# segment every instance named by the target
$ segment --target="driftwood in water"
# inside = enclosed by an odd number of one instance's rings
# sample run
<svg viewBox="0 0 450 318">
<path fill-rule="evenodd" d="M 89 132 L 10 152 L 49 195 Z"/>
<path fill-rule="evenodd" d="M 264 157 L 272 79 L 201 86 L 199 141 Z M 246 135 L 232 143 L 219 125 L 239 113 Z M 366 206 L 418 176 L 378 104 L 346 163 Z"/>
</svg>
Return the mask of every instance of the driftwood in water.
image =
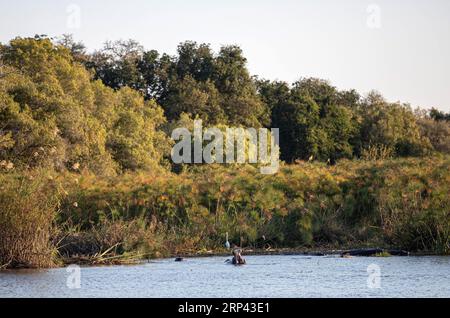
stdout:
<svg viewBox="0 0 450 318">
<path fill-rule="evenodd" d="M 409 252 L 401 250 L 388 250 L 377 248 L 372 248 L 370 249 L 358 249 L 345 251 L 341 254 L 342 256 L 346 255 L 355 256 L 363 256 L 367 257 L 371 256 L 375 256 L 378 254 L 387 253 L 394 256 L 408 256 Z"/>
</svg>

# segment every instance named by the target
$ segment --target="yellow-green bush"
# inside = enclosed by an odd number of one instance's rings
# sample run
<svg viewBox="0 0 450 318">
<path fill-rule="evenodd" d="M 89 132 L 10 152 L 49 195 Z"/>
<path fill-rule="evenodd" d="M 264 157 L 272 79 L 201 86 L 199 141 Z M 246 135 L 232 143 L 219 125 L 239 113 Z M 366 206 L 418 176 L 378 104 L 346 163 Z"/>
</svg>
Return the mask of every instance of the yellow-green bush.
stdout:
<svg viewBox="0 0 450 318">
<path fill-rule="evenodd" d="M 0 160 L 8 160 L 21 169 L 49 166 L 59 170 L 66 170 L 76 171 L 87 170 L 98 175 L 112 175 L 130 170 L 154 171 L 158 169 L 163 158 L 169 151 L 169 142 L 167 136 L 157 128 L 166 122 L 162 108 L 153 101 L 145 101 L 140 93 L 127 87 L 115 91 L 99 81 L 94 81 L 90 72 L 82 65 L 74 61 L 68 49 L 55 45 L 48 39 L 15 38 L 8 45 L 0 46 L 0 154 Z"/>
<path fill-rule="evenodd" d="M 131 174 L 118 177 L 101 179 L 88 175 L 81 176 L 77 183 L 68 184 L 69 194 L 62 207 L 61 221 L 70 220 L 87 230 L 107 220 L 131 221 L 137 218 L 163 226 L 165 230 L 174 233 L 180 247 L 184 245 L 193 248 L 216 248 L 222 245 L 225 233 L 229 231 L 231 242 L 255 246 L 271 245 L 288 246 L 327 244 L 355 244 L 366 243 L 381 244 L 414 250 L 422 250 L 449 253 L 449 172 L 450 161 L 448 157 L 436 157 L 428 159 L 407 159 L 372 162 L 358 161 L 343 161 L 332 167 L 321 164 L 302 163 L 282 167 L 277 175 L 261 175 L 256 167 L 248 166 L 198 166 L 178 175 L 169 173 L 157 175 Z"/>
<path fill-rule="evenodd" d="M 114 177 L 99 177 L 85 172 L 81 174 L 38 171 L 17 173 L 4 167 L 0 177 L 0 259 L 2 265 L 14 267 L 20 266 L 35 267 L 54 265 L 56 248 L 63 259 L 81 255 L 116 259 L 117 255 L 155 257 L 222 249 L 226 231 L 232 243 L 255 247 L 298 247 L 375 245 L 446 254 L 450 253 L 450 177 L 449 172 L 450 158 L 442 156 L 424 159 L 402 159 L 371 162 L 363 161 L 341 161 L 335 166 L 311 163 L 282 166 L 276 175 L 262 175 L 254 166 L 195 166 L 179 174 L 168 173 L 130 173 Z"/>
<path fill-rule="evenodd" d="M 50 175 L 41 171 L 22 175 L 12 174 L 0 174 L 0 267 L 47 267 L 55 264 L 55 248 L 51 240 L 54 228 L 54 219 L 57 212 L 59 202 L 58 187 L 53 181 L 49 179 Z"/>
</svg>

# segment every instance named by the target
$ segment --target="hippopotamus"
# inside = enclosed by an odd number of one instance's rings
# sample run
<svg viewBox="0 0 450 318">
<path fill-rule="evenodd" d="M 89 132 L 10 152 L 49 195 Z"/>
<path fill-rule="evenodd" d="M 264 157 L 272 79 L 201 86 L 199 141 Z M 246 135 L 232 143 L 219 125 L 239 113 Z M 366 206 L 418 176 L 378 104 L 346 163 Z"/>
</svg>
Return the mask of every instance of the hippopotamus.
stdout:
<svg viewBox="0 0 450 318">
<path fill-rule="evenodd" d="M 242 257 L 240 249 L 237 248 L 233 250 L 233 257 L 231 263 L 234 265 L 242 265 L 246 264 L 246 260 Z"/>
</svg>

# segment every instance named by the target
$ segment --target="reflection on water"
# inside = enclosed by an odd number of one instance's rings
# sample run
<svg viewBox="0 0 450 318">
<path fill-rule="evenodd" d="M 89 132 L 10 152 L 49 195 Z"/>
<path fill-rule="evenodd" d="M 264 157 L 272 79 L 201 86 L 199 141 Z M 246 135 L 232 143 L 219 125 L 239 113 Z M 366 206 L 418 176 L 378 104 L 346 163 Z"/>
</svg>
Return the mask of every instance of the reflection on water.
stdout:
<svg viewBox="0 0 450 318">
<path fill-rule="evenodd" d="M 352 258 L 296 256 L 247 256 L 247 266 L 234 266 L 224 263 L 225 257 L 196 258 L 181 262 L 171 260 L 159 260 L 134 266 L 86 267 L 81 268 L 81 289 L 72 289 L 67 286 L 68 277 L 72 275 L 63 268 L 37 271 L 33 270 L 8 271 L 0 272 L 0 297 L 450 297 L 450 257 L 400 257 L 378 258 Z M 380 267 L 380 288 L 368 288 L 369 274 L 367 270 L 372 263 Z"/>
</svg>

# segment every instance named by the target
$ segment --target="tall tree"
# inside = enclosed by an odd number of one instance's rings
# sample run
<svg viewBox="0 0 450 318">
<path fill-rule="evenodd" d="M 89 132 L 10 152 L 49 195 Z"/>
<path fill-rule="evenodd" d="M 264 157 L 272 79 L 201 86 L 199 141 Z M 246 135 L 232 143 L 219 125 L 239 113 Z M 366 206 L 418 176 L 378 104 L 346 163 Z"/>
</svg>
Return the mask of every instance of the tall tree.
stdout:
<svg viewBox="0 0 450 318">
<path fill-rule="evenodd" d="M 168 143 L 167 138 L 156 129 L 165 122 L 161 108 L 153 102 L 146 103 L 141 95 L 129 88 L 122 88 L 116 92 L 99 81 L 93 81 L 89 72 L 80 64 L 74 61 L 70 51 L 63 46 L 55 46 L 49 39 L 17 38 L 1 48 L 0 56 L 2 63 L 9 70 L 4 77 L 0 78 L 0 135 L 1 139 L 0 160 L 11 160 L 15 165 L 24 167 L 50 165 L 60 169 L 69 169 L 74 170 L 87 169 L 100 174 L 111 174 L 125 170 L 151 169 L 158 166 Z M 118 148 L 129 152 L 125 160 Z"/>
</svg>

